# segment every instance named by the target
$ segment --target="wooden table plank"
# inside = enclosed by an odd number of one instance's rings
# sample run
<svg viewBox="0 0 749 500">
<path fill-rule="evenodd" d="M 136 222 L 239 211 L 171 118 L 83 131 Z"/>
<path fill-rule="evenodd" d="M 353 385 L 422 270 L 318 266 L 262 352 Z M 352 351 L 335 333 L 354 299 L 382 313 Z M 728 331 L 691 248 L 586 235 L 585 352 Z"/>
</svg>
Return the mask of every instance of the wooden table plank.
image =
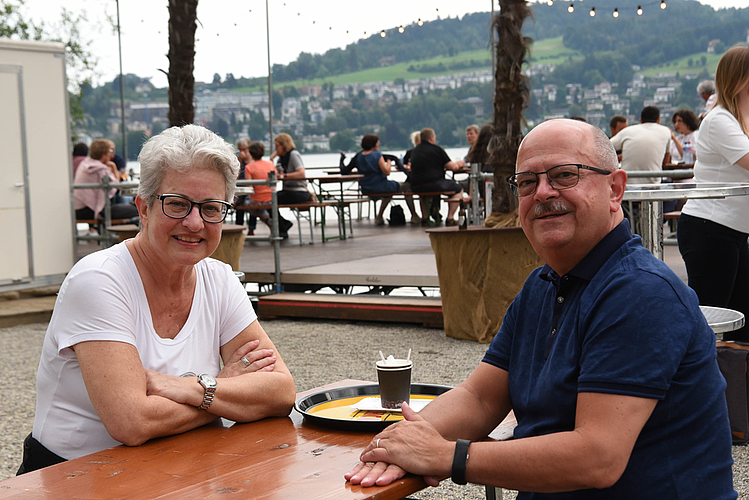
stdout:
<svg viewBox="0 0 749 500">
<path fill-rule="evenodd" d="M 233 498 L 274 499 L 304 498 L 309 499 L 361 499 L 396 500 L 427 487 L 422 478 L 410 475 L 386 487 L 363 488 L 346 482 L 342 475 L 357 463 L 358 456 L 374 434 L 369 432 L 337 431 L 304 423 L 301 415 L 294 411 L 290 417 L 265 419 L 254 423 L 232 425 L 225 421 L 202 427 L 184 434 L 152 440 L 139 447 L 116 447 L 0 482 L 0 498 L 82 499 L 121 498 L 176 499 L 225 498 L 228 493 Z M 357 380 L 346 380 L 323 387 L 328 388 L 365 383 Z M 298 394 L 299 398 L 322 388 Z"/>
</svg>

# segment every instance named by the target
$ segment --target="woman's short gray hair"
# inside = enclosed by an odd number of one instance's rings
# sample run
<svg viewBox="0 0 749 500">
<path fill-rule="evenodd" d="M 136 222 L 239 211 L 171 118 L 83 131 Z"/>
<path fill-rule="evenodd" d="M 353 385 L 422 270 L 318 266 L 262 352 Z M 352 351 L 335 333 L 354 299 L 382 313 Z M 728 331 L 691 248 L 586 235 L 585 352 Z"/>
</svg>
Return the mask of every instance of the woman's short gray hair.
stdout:
<svg viewBox="0 0 749 500">
<path fill-rule="evenodd" d="M 186 175 L 194 169 L 216 170 L 225 177 L 225 201 L 232 202 L 240 164 L 234 153 L 234 148 L 218 135 L 203 127 L 195 125 L 186 125 L 182 127 L 172 127 L 151 138 L 144 144 L 138 157 L 140 164 L 140 182 L 138 195 L 150 205 L 156 198 L 159 189 L 167 171 L 172 170 Z"/>
</svg>

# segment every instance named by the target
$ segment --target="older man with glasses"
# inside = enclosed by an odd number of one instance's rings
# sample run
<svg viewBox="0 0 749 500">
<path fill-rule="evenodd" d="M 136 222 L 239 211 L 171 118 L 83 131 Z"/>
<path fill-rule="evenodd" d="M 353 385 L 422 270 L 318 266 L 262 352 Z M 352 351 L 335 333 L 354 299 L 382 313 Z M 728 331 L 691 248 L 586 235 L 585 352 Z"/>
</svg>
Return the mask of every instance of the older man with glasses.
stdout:
<svg viewBox="0 0 749 500">
<path fill-rule="evenodd" d="M 615 150 L 601 129 L 574 120 L 553 120 L 539 125 L 526 136 L 518 153 L 517 172 L 508 179 L 518 198 L 522 230 L 546 265 L 533 271 L 503 319 L 503 323 L 482 361 L 466 381 L 416 413 L 404 404 L 404 420 L 379 433 L 361 455 L 361 463 L 344 477 L 365 486 L 387 484 L 408 472 L 424 475 L 428 484 L 437 485 L 437 478 L 451 475 L 455 484 L 470 482 L 519 490 L 519 499 L 565 498 L 584 499 L 680 498 L 736 499 L 732 483 L 731 439 L 724 390 L 726 385 L 716 363 L 715 338 L 699 308 L 696 295 L 663 263 L 642 247 L 639 236 L 633 236 L 620 208 L 628 175 L 617 167 Z M 483 440 L 512 409 L 518 421 L 513 440 L 497 442 Z"/>
</svg>

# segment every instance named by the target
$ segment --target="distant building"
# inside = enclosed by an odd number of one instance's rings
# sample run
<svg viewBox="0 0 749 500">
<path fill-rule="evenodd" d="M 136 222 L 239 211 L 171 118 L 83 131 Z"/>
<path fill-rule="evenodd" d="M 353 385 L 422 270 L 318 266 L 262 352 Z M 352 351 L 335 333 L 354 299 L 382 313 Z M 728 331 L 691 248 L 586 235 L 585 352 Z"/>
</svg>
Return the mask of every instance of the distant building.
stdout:
<svg viewBox="0 0 749 500">
<path fill-rule="evenodd" d="M 715 48 L 718 43 L 720 43 L 720 39 L 713 39 L 708 42 L 707 51 L 708 54 L 714 54 L 715 52 Z"/>
<path fill-rule="evenodd" d="M 460 102 L 464 102 L 470 104 L 474 107 L 476 116 L 484 116 L 484 103 L 482 99 L 474 96 L 475 97 L 469 97 L 460 101 Z"/>
<path fill-rule="evenodd" d="M 323 135 L 308 135 L 303 137 L 304 148 L 308 150 L 315 149 L 326 151 L 330 150 L 329 138 Z"/>
</svg>

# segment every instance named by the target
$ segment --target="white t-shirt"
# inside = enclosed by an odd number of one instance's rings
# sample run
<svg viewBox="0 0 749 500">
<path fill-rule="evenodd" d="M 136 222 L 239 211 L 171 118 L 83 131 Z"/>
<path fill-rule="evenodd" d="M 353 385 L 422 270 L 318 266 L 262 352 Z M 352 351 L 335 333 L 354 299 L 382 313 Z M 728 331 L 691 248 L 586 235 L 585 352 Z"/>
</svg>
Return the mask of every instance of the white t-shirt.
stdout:
<svg viewBox="0 0 749 500">
<path fill-rule="evenodd" d="M 667 127 L 654 123 L 642 123 L 626 127 L 614 136 L 611 141 L 617 151 L 622 150 L 622 160 L 621 165 L 622 169 L 628 172 L 637 171 L 651 171 L 662 170 L 663 160 L 669 148 L 671 133 Z M 660 178 L 654 177 L 652 178 L 632 178 L 627 180 L 628 184 L 649 184 L 660 183 Z"/>
<path fill-rule="evenodd" d="M 257 319 L 246 293 L 229 266 L 210 258 L 200 261 L 195 267 L 197 277 L 192 305 L 187 321 L 174 339 L 163 339 L 156 334 L 140 275 L 125 244 L 119 244 L 83 258 L 72 269 L 62 284 L 45 338 L 37 376 L 37 405 L 32 435 L 46 447 L 63 458 L 72 459 L 120 444 L 111 437 L 100 420 L 89 398 L 75 353 L 70 347 L 84 341 L 98 340 L 123 342 L 136 346 L 144 368 L 172 375 L 180 375 L 188 371 L 217 375 L 220 370 L 220 348 Z"/>
<path fill-rule="evenodd" d="M 749 153 L 749 138 L 742 130 L 736 118 L 721 106 L 716 105 L 712 111 L 704 118 L 700 126 L 696 152 L 697 158 L 694 169 L 694 182 L 749 182 L 749 171 L 734 163 Z M 744 233 L 749 233 L 749 196 L 733 196 L 722 199 L 689 199 L 683 209 L 682 213 L 709 220 Z"/>
</svg>

